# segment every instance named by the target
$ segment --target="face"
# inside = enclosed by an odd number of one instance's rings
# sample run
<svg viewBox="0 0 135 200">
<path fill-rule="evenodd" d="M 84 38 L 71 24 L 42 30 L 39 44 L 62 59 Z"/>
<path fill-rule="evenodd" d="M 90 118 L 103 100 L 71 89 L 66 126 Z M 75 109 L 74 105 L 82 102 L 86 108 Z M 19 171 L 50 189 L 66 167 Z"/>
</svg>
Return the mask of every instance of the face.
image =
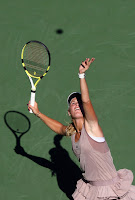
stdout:
<svg viewBox="0 0 135 200">
<path fill-rule="evenodd" d="M 82 111 L 81 111 L 80 107 L 82 104 L 80 106 L 76 97 L 72 99 L 70 103 L 68 113 L 72 118 L 73 119 L 78 119 L 83 117 Z"/>
</svg>

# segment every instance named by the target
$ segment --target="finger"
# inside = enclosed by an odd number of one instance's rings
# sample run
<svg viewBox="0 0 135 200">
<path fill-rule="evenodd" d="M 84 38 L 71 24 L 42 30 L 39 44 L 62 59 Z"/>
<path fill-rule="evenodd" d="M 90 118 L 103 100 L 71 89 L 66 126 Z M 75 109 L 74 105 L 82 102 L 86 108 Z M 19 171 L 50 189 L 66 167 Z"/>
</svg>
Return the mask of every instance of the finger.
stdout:
<svg viewBox="0 0 135 200">
<path fill-rule="evenodd" d="M 89 66 L 89 62 L 88 58 L 86 58 L 85 63 L 86 66 L 84 67 L 88 68 Z"/>
<path fill-rule="evenodd" d="M 89 61 L 90 63 L 94 62 L 95 58 L 93 58 Z"/>
<path fill-rule="evenodd" d="M 35 108 L 33 106 L 29 104 L 29 108 L 31 109 Z"/>
<path fill-rule="evenodd" d="M 85 61 L 82 61 L 81 65 L 84 69 L 86 66 L 86 65 Z"/>
<path fill-rule="evenodd" d="M 29 111 L 30 111 L 30 107 L 29 106 L 30 104 L 27 104 L 28 110 Z"/>
<path fill-rule="evenodd" d="M 91 61 L 93 62 L 95 59 L 96 58 L 92 58 Z"/>
<path fill-rule="evenodd" d="M 87 57 L 85 62 L 88 66 L 90 63 L 90 59 L 88 58 Z"/>
<path fill-rule="evenodd" d="M 84 68 L 86 67 L 82 64 L 80 65 Z"/>
<path fill-rule="evenodd" d="M 28 105 L 28 111 L 30 111 L 30 107 Z"/>
<path fill-rule="evenodd" d="M 85 60 L 85 64 L 87 65 L 88 59 L 87 57 Z"/>
</svg>

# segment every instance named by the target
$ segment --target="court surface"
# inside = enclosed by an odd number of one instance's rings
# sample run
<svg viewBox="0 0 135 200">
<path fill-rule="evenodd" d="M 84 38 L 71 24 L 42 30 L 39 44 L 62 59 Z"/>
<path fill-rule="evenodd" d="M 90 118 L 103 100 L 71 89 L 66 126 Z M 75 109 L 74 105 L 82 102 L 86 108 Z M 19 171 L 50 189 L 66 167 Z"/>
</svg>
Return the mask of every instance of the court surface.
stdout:
<svg viewBox="0 0 135 200">
<path fill-rule="evenodd" d="M 135 147 L 135 85 L 135 28 L 134 24 L 135 14 L 135 1 L 118 0 L 108 1 L 109 0 L 97 1 L 88 0 L 82 1 L 42 0 L 16 1 L 2 0 L 0 11 L 0 55 L 1 67 L 0 90 L 1 95 L 0 102 L 0 190 L 0 199 L 3 200 L 65 200 L 70 199 L 71 194 L 75 188 L 75 184 L 80 175 L 79 163 L 74 155 L 73 156 L 70 138 L 63 138 L 58 136 L 50 130 L 37 118 L 33 115 L 28 113 L 27 106 L 30 95 L 30 86 L 29 81 L 22 67 L 20 56 L 23 45 L 30 40 L 38 40 L 46 44 L 50 50 L 52 59 L 50 71 L 44 79 L 38 85 L 36 96 L 40 111 L 53 118 L 65 124 L 69 124 L 70 120 L 67 114 L 67 108 L 66 99 L 69 94 L 74 91 L 79 91 L 78 68 L 82 60 L 88 57 L 95 57 L 96 59 L 91 68 L 86 75 L 88 85 L 91 99 L 108 144 L 111 150 L 115 165 L 117 169 L 126 168 L 132 170 L 135 176 L 135 161 L 134 157 Z M 8 111 L 20 112 L 30 120 L 30 130 L 21 137 L 21 145 L 26 153 L 25 156 L 17 155 L 14 150 L 16 143 L 15 137 L 11 131 L 7 126 L 4 119 Z M 21 126 L 24 123 L 18 122 Z"/>
</svg>

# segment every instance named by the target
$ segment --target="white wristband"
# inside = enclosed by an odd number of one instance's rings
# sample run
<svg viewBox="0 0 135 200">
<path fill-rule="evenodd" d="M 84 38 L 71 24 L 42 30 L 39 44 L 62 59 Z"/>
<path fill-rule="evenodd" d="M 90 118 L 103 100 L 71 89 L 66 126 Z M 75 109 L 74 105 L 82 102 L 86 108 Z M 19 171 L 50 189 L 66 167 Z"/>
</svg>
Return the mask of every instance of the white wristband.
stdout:
<svg viewBox="0 0 135 200">
<path fill-rule="evenodd" d="M 78 73 L 79 78 L 82 78 L 80 79 L 85 78 L 85 73 L 80 74 Z"/>
</svg>

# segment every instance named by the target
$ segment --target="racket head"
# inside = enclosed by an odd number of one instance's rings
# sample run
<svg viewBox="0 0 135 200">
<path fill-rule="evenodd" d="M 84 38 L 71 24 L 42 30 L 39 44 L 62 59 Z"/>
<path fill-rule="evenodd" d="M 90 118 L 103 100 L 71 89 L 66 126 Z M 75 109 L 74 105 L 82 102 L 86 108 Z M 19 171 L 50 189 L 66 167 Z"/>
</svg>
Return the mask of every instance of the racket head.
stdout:
<svg viewBox="0 0 135 200">
<path fill-rule="evenodd" d="M 29 118 L 22 113 L 17 111 L 9 111 L 4 115 L 4 119 L 5 123 L 10 130 L 15 134 L 16 134 L 17 137 L 20 137 L 27 132 L 28 132 L 31 126 L 31 124 Z"/>
<path fill-rule="evenodd" d="M 34 78 L 43 78 L 46 74 L 49 71 L 50 67 L 51 58 L 50 53 L 46 45 L 41 42 L 34 40 L 30 40 L 32 41 L 27 42 L 24 46 L 22 50 L 21 56 L 22 64 L 27 74 L 28 75 Z"/>
</svg>

